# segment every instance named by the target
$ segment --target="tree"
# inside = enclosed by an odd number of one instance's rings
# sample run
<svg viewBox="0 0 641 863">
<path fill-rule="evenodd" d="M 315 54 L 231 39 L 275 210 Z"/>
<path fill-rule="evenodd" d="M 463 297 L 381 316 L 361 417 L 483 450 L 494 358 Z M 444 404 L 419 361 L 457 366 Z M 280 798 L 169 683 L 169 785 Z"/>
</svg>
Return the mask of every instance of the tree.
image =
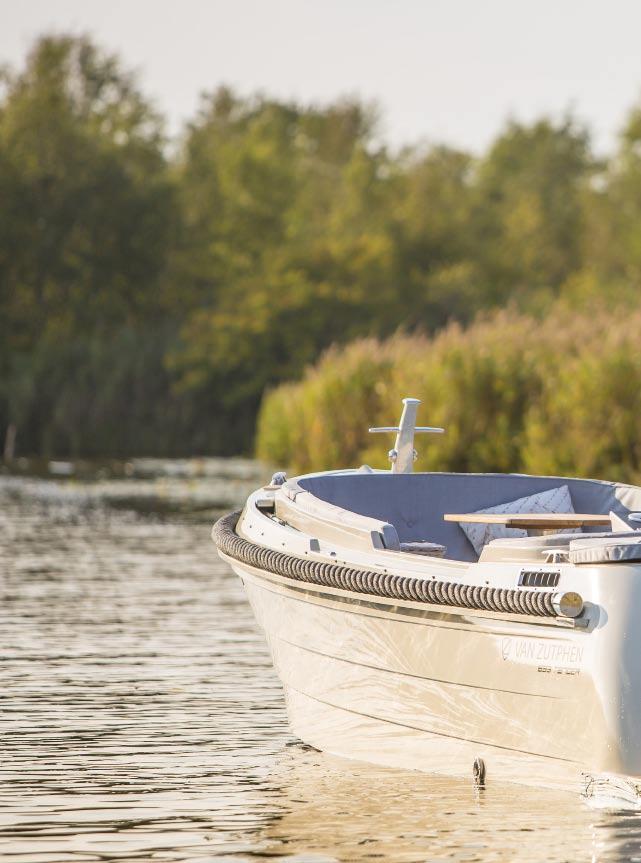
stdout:
<svg viewBox="0 0 641 863">
<path fill-rule="evenodd" d="M 117 60 L 104 54 L 86 38 L 58 36 L 41 38 L 34 47 L 22 72 L 5 74 L 0 111 L 0 192 L 3 202 L 0 218 L 0 363 L 5 415 L 17 423 L 29 411 L 24 395 L 39 388 L 25 383 L 30 361 L 41 344 L 109 337 L 118 327 L 139 325 L 164 314 L 162 290 L 167 245 L 173 220 L 172 194 L 163 151 L 161 120 L 140 95 L 131 76 L 122 71 Z"/>
<path fill-rule="evenodd" d="M 180 377 L 183 391 L 217 393 L 222 410 L 246 442 L 250 440 L 255 415 L 264 387 L 300 373 L 331 341 L 341 341 L 372 328 L 395 326 L 398 318 L 386 321 L 395 293 L 393 245 L 387 230 L 388 156 L 372 147 L 373 115 L 357 103 L 342 102 L 325 109 L 282 104 L 263 99 L 240 99 L 224 88 L 204 100 L 198 119 L 188 130 L 177 173 L 184 220 L 182 239 L 173 258 L 172 278 L 176 290 L 195 306 L 183 330 L 182 346 L 171 355 L 171 367 Z"/>
<path fill-rule="evenodd" d="M 582 265 L 583 210 L 584 192 L 594 166 L 587 133 L 570 118 L 558 123 L 543 119 L 528 127 L 512 121 L 477 168 L 474 229 L 477 260 L 482 275 L 485 303 L 503 303 L 513 294 L 524 299 L 542 289 L 556 291 Z"/>
</svg>

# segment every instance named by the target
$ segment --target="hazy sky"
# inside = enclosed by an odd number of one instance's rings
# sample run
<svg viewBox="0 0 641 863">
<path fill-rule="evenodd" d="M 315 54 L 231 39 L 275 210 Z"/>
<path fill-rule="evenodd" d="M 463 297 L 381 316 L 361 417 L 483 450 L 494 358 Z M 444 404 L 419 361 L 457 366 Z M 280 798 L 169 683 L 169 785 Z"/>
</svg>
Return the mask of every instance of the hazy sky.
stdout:
<svg viewBox="0 0 641 863">
<path fill-rule="evenodd" d="M 199 93 L 227 82 L 246 94 L 258 89 L 272 95 L 324 102 L 343 94 L 355 94 L 380 102 L 384 137 L 395 145 L 423 140 L 448 143 L 480 151 L 510 115 L 526 121 L 546 112 L 557 116 L 569 107 L 591 126 L 598 149 L 610 149 L 627 110 L 641 97 L 641 0 L 365 0 L 102 0 L 0 0 L 0 62 L 20 63 L 34 36 L 46 31 L 89 32 L 106 48 L 120 52 L 127 66 L 138 70 L 144 90 L 168 116 L 173 132 L 196 110 Z"/>
</svg>

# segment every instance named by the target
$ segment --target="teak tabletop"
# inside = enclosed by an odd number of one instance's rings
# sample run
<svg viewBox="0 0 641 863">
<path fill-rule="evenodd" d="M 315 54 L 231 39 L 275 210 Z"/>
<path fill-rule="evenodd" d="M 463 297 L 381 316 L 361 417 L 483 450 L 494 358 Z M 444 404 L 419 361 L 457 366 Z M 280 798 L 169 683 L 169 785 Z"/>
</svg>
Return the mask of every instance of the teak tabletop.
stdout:
<svg viewBox="0 0 641 863">
<path fill-rule="evenodd" d="M 610 515 L 596 514 L 564 513 L 464 513 L 460 514 L 443 514 L 444 521 L 457 522 L 492 524 L 502 525 L 508 528 L 516 528 L 542 530 L 576 528 L 587 526 L 611 526 Z"/>
</svg>

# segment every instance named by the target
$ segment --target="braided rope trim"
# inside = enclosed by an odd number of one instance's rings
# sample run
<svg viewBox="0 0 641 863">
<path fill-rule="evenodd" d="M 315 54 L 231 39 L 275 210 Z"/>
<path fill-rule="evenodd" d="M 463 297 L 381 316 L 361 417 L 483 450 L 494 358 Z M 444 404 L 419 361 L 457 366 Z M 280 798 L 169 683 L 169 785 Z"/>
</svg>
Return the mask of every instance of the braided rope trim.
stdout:
<svg viewBox="0 0 641 863">
<path fill-rule="evenodd" d="M 235 530 L 241 511 L 235 511 L 219 519 L 213 526 L 212 537 L 219 550 L 230 557 L 253 567 L 298 581 L 382 597 L 463 608 L 544 617 L 556 617 L 550 592 L 507 589 L 423 579 L 350 567 L 334 563 L 302 558 L 256 544 L 238 535 Z"/>
</svg>

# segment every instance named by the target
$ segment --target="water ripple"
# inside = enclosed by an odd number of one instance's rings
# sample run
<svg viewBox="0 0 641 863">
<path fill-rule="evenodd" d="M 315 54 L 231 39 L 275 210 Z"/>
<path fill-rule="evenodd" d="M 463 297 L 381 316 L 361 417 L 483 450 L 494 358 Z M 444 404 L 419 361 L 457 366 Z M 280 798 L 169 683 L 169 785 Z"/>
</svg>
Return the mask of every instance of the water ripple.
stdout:
<svg viewBox="0 0 641 863">
<path fill-rule="evenodd" d="M 235 861 L 282 860 L 291 863 L 327 863 L 331 861 L 608 861 L 641 860 L 641 818 L 631 813 L 593 812 L 573 796 L 504 786 L 477 794 L 468 782 L 376 768 L 331 758 L 294 741 L 288 730 L 278 681 L 237 579 L 216 556 L 209 538 L 210 516 L 189 517 L 113 507 L 115 480 L 93 483 L 90 496 L 79 484 L 3 477 L 0 481 L 1 665 L 0 859 L 5 863 L 95 863 L 99 861 Z M 259 480 L 243 461 L 235 478 L 228 463 L 216 489 L 212 497 L 241 498 Z M 171 474 L 173 494 L 184 502 L 193 474 L 183 464 Z M 127 478 L 127 495 L 138 481 L 149 496 L 149 478 Z M 195 508 L 208 496 L 199 488 Z"/>
</svg>

